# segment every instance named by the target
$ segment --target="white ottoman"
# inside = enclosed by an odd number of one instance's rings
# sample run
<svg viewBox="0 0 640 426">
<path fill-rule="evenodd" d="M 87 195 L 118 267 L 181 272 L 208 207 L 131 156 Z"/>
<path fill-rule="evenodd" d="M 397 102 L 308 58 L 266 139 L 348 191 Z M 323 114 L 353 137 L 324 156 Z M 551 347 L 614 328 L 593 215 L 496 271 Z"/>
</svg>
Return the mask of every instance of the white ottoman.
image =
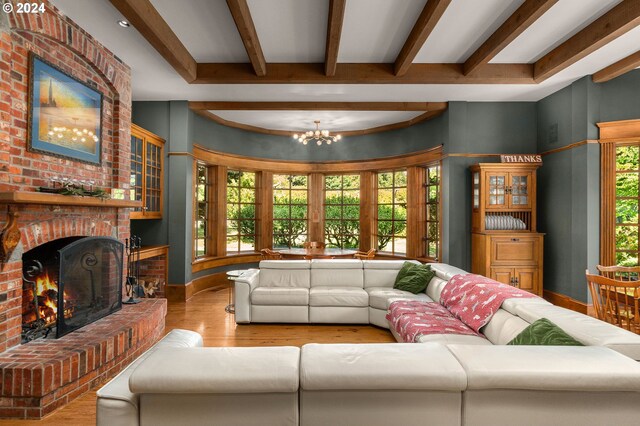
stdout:
<svg viewBox="0 0 640 426">
<path fill-rule="evenodd" d="M 466 377 L 463 369 L 450 352 L 442 344 L 309 344 L 302 347 L 300 367 L 300 418 L 302 426 L 347 425 L 414 425 L 435 424 L 444 426 L 461 424 L 461 395 L 466 386 Z"/>
<path fill-rule="evenodd" d="M 159 349 L 142 362 L 131 375 L 129 385 L 132 392 L 140 396 L 140 425 L 287 425 L 298 425 L 299 347 L 207 347 L 182 349 Z"/>
</svg>

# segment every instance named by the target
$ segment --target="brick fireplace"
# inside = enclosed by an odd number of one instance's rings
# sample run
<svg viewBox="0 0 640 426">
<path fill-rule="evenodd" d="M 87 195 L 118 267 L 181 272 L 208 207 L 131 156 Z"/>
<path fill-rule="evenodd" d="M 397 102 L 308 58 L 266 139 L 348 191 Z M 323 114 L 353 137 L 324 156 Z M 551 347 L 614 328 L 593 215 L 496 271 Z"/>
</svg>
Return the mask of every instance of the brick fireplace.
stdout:
<svg viewBox="0 0 640 426">
<path fill-rule="evenodd" d="M 124 309 L 59 339 L 40 339 L 21 346 L 23 279 L 23 254 L 50 241 L 65 238 L 92 237 L 110 237 L 123 242 L 129 237 L 129 201 L 94 199 L 36 192 L 38 187 L 50 187 L 55 178 L 66 177 L 93 181 L 96 188 L 121 189 L 128 193 L 130 168 L 131 87 L 129 68 L 103 46 L 44 0 L 45 14 L 0 14 L 0 230 L 14 218 L 19 232 L 19 242 L 7 258 L 0 262 L 0 417 L 40 418 L 66 403 L 90 388 L 94 388 L 116 373 L 157 339 L 164 328 L 165 299 L 147 300 L 129 309 Z M 99 166 L 30 151 L 27 142 L 29 94 L 29 55 L 31 51 L 61 70 L 102 93 L 102 160 Z"/>
</svg>

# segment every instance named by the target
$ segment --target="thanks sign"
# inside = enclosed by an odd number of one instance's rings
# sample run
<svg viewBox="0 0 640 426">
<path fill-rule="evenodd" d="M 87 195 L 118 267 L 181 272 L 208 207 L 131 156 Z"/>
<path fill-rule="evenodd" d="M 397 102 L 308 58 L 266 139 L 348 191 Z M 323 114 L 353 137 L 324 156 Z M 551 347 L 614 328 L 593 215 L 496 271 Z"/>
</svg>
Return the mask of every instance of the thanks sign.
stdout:
<svg viewBox="0 0 640 426">
<path fill-rule="evenodd" d="M 541 155 L 530 155 L 523 154 L 519 155 L 500 155 L 501 163 L 531 163 L 542 164 L 542 159 Z"/>
</svg>

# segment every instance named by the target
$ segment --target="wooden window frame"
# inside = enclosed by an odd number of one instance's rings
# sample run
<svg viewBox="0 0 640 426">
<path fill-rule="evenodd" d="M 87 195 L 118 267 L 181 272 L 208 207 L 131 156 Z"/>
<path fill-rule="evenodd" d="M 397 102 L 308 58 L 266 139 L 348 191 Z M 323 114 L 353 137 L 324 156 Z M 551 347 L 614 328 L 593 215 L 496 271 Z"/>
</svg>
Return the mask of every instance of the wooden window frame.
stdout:
<svg viewBox="0 0 640 426">
<path fill-rule="evenodd" d="M 140 189 L 140 200 L 143 206 L 130 212 L 130 219 L 161 219 L 163 214 L 164 202 L 164 148 L 165 140 L 151 132 L 139 126 L 131 124 L 131 137 L 134 137 L 142 141 L 141 155 L 142 163 L 141 175 L 142 179 L 140 186 L 132 185 L 131 190 L 135 192 Z M 147 161 L 148 149 L 148 145 L 154 145 L 157 149 L 157 157 L 155 160 L 156 166 L 150 166 Z M 151 192 L 157 195 L 158 199 L 158 210 L 149 210 L 148 205 L 148 197 Z M 157 171 L 158 188 L 150 187 L 147 182 L 149 177 L 149 169 Z M 130 199 L 137 199 L 136 195 Z"/>
<path fill-rule="evenodd" d="M 344 213 L 345 207 L 357 206 L 359 212 L 358 219 L 358 228 L 357 249 L 360 249 L 360 207 L 361 203 L 360 198 L 362 184 L 361 183 L 361 176 L 357 173 L 346 173 L 342 174 L 328 174 L 324 176 L 325 183 L 322 190 L 323 200 L 323 209 L 324 217 L 322 222 L 323 228 L 323 240 L 328 247 L 330 246 L 327 240 L 327 222 L 345 222 Z M 327 192 L 326 179 L 329 177 L 340 177 L 340 190 L 331 189 L 331 191 L 340 191 L 340 197 L 342 202 L 338 204 L 327 204 Z M 358 189 L 344 189 L 344 176 L 358 176 Z M 327 219 L 326 214 L 327 206 L 340 207 L 340 219 Z M 359 202 L 356 204 L 344 204 L 344 198 L 345 192 L 350 193 L 357 192 Z M 344 238 L 347 234 L 342 230 L 337 234 L 330 234 L 336 238 L 337 236 L 341 243 L 336 247 L 345 249 Z"/>
<path fill-rule="evenodd" d="M 193 242 L 194 240 L 193 249 L 194 260 L 200 259 L 209 256 L 210 246 L 208 239 L 210 222 L 209 221 L 210 205 L 209 198 L 211 190 L 211 184 L 209 181 L 209 171 L 207 165 L 200 163 L 196 163 L 194 170 L 194 201 Z M 200 167 L 204 169 L 205 176 L 204 193 L 205 214 L 204 221 L 205 226 L 204 243 L 204 253 L 199 255 L 198 252 L 198 227 L 199 217 L 198 213 L 199 209 L 198 188 L 200 184 L 198 179 Z"/>
<path fill-rule="evenodd" d="M 442 216 L 441 211 L 442 205 L 441 201 L 442 191 L 442 167 L 441 160 L 427 165 L 424 168 L 423 184 L 424 192 L 422 199 L 424 202 L 424 223 L 422 253 L 422 257 L 434 261 L 439 261 L 441 256 L 442 226 Z M 435 256 L 431 256 L 429 252 L 429 225 L 436 222 L 437 230 L 437 237 L 435 245 L 436 249 Z M 437 182 L 435 185 L 429 185 L 429 169 L 437 169 Z M 429 202 L 429 186 L 435 186 L 437 189 L 437 197 L 435 202 Z M 430 205 L 436 205 L 436 220 L 430 220 L 428 211 Z"/>
<path fill-rule="evenodd" d="M 257 228 L 257 189 L 257 172 L 238 170 L 227 168 L 227 188 L 226 208 L 225 210 L 226 214 L 225 233 L 226 237 L 225 242 L 225 254 L 229 255 L 245 253 L 256 252 Z M 237 187 L 231 185 L 231 188 L 238 188 L 238 202 L 234 203 L 238 208 L 239 213 L 243 206 L 252 205 L 254 206 L 254 218 L 243 218 L 239 216 L 237 219 L 233 219 L 229 218 L 228 211 L 229 202 L 228 195 L 228 191 L 230 187 L 228 183 L 228 176 L 230 172 L 236 172 L 240 174 L 240 176 L 245 173 L 250 173 L 254 175 L 254 186 L 249 188 L 242 187 L 240 178 Z M 254 230 L 253 234 L 240 234 L 240 226 L 238 226 L 238 232 L 237 236 L 238 250 L 229 250 L 229 238 L 231 237 L 228 233 L 228 223 L 231 221 L 235 221 L 239 223 L 246 220 L 252 220 L 254 223 Z M 254 247 L 252 250 L 241 250 L 242 237 L 250 236 L 253 237 Z M 254 202 L 250 203 L 242 202 L 242 189 L 252 189 L 254 196 Z"/>
<path fill-rule="evenodd" d="M 607 266 L 616 265 L 616 174 L 616 148 L 623 146 L 640 145 L 640 120 L 624 120 L 620 121 L 597 123 L 600 132 L 601 182 L 600 247 L 600 264 Z"/>
<path fill-rule="evenodd" d="M 385 171 L 407 169 L 407 252 L 402 254 L 378 253 L 379 258 L 410 258 L 428 261 L 435 259 L 425 258 L 424 241 L 426 206 L 424 202 L 425 192 L 423 185 L 425 167 L 441 160 L 442 156 L 441 147 L 410 154 L 371 160 L 345 162 L 341 161 L 316 163 L 312 162 L 280 161 L 247 157 L 213 151 L 194 145 L 194 160 L 193 185 L 195 189 L 198 163 L 206 164 L 211 185 L 208 191 L 210 210 L 208 215 L 210 234 L 207 239 L 208 254 L 192 261 L 192 271 L 196 272 L 220 266 L 254 262 L 260 259 L 260 249 L 273 247 L 273 174 L 307 175 L 307 229 L 309 241 L 324 241 L 324 180 L 326 175 L 339 175 L 360 174 L 360 250 L 366 251 L 376 247 L 377 173 Z M 256 173 L 256 252 L 226 253 L 226 169 L 231 169 Z M 443 221 L 439 209 L 440 227 Z"/>
<path fill-rule="evenodd" d="M 282 174 L 278 173 L 273 175 L 275 181 L 275 176 L 285 176 L 289 183 L 288 188 L 279 188 L 278 190 L 288 192 L 288 198 L 289 202 L 286 204 L 275 203 L 274 194 L 273 191 L 271 197 L 273 209 L 272 221 L 287 221 L 289 225 L 288 227 L 289 233 L 281 234 L 277 234 L 281 236 L 287 236 L 288 244 L 287 248 L 292 248 L 299 247 L 292 244 L 293 242 L 291 239 L 292 233 L 291 231 L 292 227 L 291 225 L 293 221 L 299 221 L 302 219 L 292 219 L 292 208 L 295 204 L 291 203 L 293 191 L 305 191 L 306 193 L 306 213 L 303 220 L 306 222 L 306 233 L 302 234 L 307 241 L 310 237 L 310 185 L 310 176 L 306 174 L 298 174 L 288 173 Z M 304 176 L 306 179 L 306 187 L 302 189 L 294 189 L 291 179 L 298 176 Z M 275 217 L 275 206 L 288 206 L 289 213 L 286 219 Z M 271 245 L 275 248 L 274 241 L 276 236 L 273 232 Z M 272 191 L 276 189 L 272 187 Z M 285 247 L 277 247 L 281 249 Z"/>
<path fill-rule="evenodd" d="M 404 220 L 400 220 L 396 219 L 396 206 L 399 206 L 395 198 L 395 191 L 399 189 L 405 189 L 408 196 L 409 188 L 409 170 L 406 168 L 398 168 L 400 169 L 386 170 L 377 172 L 376 175 L 375 218 L 375 235 L 376 247 L 381 254 L 396 256 L 406 256 L 409 250 L 407 238 L 409 233 L 407 226 L 409 218 L 407 214 Z M 395 249 L 397 236 L 393 235 L 393 231 L 396 222 L 405 222 L 405 252 L 399 252 Z M 380 188 L 378 176 L 385 173 L 392 173 L 392 179 L 391 187 L 386 187 Z M 384 205 L 391 206 L 391 220 L 383 219 L 381 220 L 378 216 L 379 206 Z M 379 203 L 379 190 L 392 190 L 392 198 L 391 203 Z M 391 235 L 379 235 L 379 225 L 380 221 L 391 223 Z M 382 236 L 390 238 L 391 247 L 391 251 L 384 250 L 380 250 L 379 245 L 379 238 Z M 396 186 L 396 173 L 405 173 L 405 186 Z M 409 204 L 407 199 L 405 209 L 408 214 Z"/>
</svg>

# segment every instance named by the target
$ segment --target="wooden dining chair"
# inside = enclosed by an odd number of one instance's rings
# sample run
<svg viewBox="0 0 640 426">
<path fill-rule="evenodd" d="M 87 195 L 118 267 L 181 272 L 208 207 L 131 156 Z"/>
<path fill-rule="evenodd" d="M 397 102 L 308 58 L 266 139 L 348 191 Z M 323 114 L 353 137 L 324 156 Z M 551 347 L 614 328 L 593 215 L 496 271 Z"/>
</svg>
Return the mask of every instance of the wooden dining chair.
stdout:
<svg viewBox="0 0 640 426">
<path fill-rule="evenodd" d="M 354 258 L 364 260 L 369 260 L 374 259 L 377 252 L 377 250 L 373 248 L 366 252 L 360 251 L 358 251 L 354 254 Z"/>
<path fill-rule="evenodd" d="M 617 266 L 608 266 L 596 265 L 600 275 L 617 280 L 630 281 L 638 281 L 640 276 L 640 266 L 631 267 Z"/>
<path fill-rule="evenodd" d="M 586 276 L 595 312 L 598 319 L 602 320 L 638 334 L 640 334 L 640 282 L 635 275 L 634 280 L 622 279 L 616 279 L 601 275 L 590 274 L 587 269 Z"/>
<path fill-rule="evenodd" d="M 315 241 L 307 241 L 303 243 L 303 248 L 308 249 L 316 249 L 325 248 L 326 246 L 327 245 L 323 242 Z"/>
<path fill-rule="evenodd" d="M 283 258 L 282 254 L 276 251 L 266 248 L 261 250 L 262 260 L 282 260 Z"/>
</svg>

